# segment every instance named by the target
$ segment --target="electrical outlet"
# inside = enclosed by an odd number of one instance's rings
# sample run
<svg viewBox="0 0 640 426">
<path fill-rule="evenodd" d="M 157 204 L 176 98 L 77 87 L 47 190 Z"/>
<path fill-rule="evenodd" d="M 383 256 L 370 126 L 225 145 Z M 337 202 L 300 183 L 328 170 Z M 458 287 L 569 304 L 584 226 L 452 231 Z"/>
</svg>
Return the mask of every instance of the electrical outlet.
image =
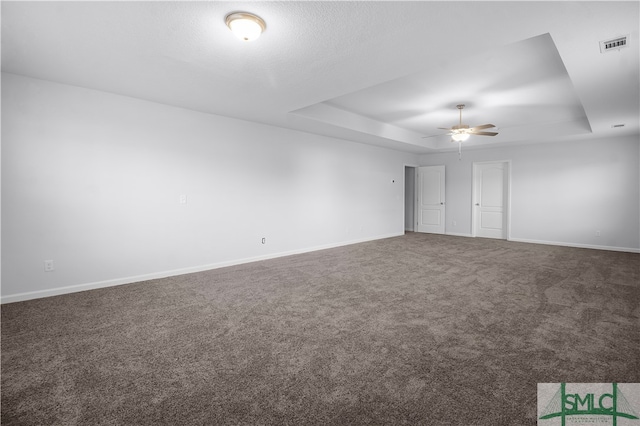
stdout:
<svg viewBox="0 0 640 426">
<path fill-rule="evenodd" d="M 456 226 L 457 224 L 456 220 L 453 220 L 452 223 L 453 226 Z"/>
<path fill-rule="evenodd" d="M 600 237 L 601 235 L 601 233 L 598 229 L 595 233 L 596 238 L 597 237 Z"/>
<path fill-rule="evenodd" d="M 264 236 L 261 241 L 263 243 L 261 244 L 266 244 L 266 239 Z"/>
<path fill-rule="evenodd" d="M 44 263 L 44 270 L 45 272 L 49 272 L 54 271 L 54 264 L 53 260 L 45 260 Z"/>
</svg>

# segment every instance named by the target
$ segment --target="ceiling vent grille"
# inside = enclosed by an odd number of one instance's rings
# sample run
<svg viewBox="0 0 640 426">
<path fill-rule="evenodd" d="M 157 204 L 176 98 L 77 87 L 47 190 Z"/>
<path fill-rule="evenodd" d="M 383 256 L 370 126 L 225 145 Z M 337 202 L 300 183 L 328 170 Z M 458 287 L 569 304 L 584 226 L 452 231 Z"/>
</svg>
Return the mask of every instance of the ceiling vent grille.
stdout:
<svg viewBox="0 0 640 426">
<path fill-rule="evenodd" d="M 614 50 L 618 50 L 627 46 L 627 40 L 628 36 L 621 36 L 616 38 L 600 42 L 600 49 L 601 53 L 602 53 Z"/>
</svg>

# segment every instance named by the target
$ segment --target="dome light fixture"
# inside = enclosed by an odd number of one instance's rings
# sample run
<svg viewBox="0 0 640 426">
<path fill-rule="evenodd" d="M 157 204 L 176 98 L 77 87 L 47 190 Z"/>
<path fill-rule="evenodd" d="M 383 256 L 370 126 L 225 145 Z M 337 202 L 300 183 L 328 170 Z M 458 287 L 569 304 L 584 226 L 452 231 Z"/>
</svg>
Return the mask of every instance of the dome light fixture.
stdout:
<svg viewBox="0 0 640 426">
<path fill-rule="evenodd" d="M 257 39 L 266 28 L 265 22 L 259 17 L 253 14 L 245 12 L 235 12 L 226 16 L 225 21 L 226 24 L 233 33 L 239 38 L 244 41 L 251 41 Z"/>
</svg>

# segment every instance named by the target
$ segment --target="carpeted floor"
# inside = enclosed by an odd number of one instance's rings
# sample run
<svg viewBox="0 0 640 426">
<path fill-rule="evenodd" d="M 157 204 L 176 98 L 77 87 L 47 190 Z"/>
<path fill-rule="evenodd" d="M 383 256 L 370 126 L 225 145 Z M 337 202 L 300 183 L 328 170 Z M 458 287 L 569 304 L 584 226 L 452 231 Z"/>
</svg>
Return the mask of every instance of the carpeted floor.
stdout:
<svg viewBox="0 0 640 426">
<path fill-rule="evenodd" d="M 536 425 L 538 382 L 640 382 L 640 254 L 635 254 L 426 234 L 409 233 L 404 236 L 182 276 L 17 303 L 2 305 L 2 425 L 273 425 L 340 424 L 481 425 Z"/>
</svg>

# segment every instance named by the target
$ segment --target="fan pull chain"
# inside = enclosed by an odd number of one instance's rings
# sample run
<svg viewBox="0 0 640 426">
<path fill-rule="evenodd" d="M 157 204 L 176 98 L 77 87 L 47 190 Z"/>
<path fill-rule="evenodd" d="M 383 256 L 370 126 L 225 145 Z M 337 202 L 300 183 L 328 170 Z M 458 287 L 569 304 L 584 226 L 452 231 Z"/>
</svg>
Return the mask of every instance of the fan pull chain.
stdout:
<svg viewBox="0 0 640 426">
<path fill-rule="evenodd" d="M 461 161 L 461 147 L 462 143 L 460 142 L 458 142 L 459 149 L 458 154 L 459 152 L 459 161 Z"/>
</svg>

